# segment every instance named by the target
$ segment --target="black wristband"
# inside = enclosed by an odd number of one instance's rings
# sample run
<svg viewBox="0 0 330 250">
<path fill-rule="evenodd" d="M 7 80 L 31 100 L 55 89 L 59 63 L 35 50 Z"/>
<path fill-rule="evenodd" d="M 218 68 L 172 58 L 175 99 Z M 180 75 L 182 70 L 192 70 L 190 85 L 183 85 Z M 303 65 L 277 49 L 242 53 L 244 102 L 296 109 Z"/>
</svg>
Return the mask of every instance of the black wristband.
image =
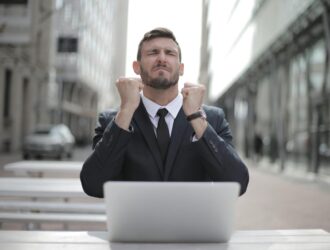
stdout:
<svg viewBox="0 0 330 250">
<path fill-rule="evenodd" d="M 202 110 L 200 110 L 196 112 L 191 114 L 192 115 L 188 115 L 186 118 L 188 122 L 189 120 L 189 122 L 195 119 L 200 118 L 206 119 L 206 115 L 204 111 Z"/>
</svg>

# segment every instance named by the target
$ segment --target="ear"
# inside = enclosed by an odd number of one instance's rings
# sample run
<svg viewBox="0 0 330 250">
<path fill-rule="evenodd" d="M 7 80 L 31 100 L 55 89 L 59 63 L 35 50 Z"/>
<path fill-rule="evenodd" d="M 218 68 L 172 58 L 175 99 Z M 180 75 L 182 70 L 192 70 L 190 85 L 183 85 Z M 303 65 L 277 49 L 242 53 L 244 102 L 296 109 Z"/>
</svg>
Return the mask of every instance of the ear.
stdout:
<svg viewBox="0 0 330 250">
<path fill-rule="evenodd" d="M 179 67 L 179 73 L 181 77 L 184 73 L 184 65 L 182 62 Z"/>
<path fill-rule="evenodd" d="M 134 61 L 132 65 L 133 67 L 134 72 L 138 75 L 140 75 L 141 70 L 140 69 L 140 63 L 138 61 Z"/>
</svg>

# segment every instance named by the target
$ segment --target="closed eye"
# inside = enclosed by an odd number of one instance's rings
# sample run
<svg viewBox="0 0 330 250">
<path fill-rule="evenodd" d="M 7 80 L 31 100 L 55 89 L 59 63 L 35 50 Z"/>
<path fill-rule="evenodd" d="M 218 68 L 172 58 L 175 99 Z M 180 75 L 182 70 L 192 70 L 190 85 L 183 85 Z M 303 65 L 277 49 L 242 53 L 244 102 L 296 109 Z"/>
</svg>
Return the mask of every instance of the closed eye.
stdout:
<svg viewBox="0 0 330 250">
<path fill-rule="evenodd" d="M 177 56 L 177 52 L 173 50 L 166 50 L 166 54 L 174 56 Z"/>
<path fill-rule="evenodd" d="M 159 53 L 160 52 L 156 49 L 154 49 L 149 51 L 148 50 L 147 55 L 154 55 Z"/>
</svg>

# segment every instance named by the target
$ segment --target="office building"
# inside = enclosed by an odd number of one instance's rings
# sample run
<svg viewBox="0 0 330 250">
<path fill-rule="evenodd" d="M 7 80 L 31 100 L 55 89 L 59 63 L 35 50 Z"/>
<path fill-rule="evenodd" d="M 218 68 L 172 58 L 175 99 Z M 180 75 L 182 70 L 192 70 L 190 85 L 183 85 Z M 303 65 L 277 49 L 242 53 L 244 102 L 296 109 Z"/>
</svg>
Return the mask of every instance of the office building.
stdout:
<svg viewBox="0 0 330 250">
<path fill-rule="evenodd" d="M 24 0 L 15 0 L 11 1 L 1 0 L 0 5 L 0 151 L 14 151 L 21 148 L 25 135 L 33 131 L 37 125 L 53 123 L 64 123 L 69 126 L 75 136 L 78 143 L 90 142 L 96 120 L 98 110 L 117 105 L 118 98 L 113 88 L 114 79 L 125 73 L 127 16 L 128 10 L 128 0 L 97 1 L 75 0 Z"/>
<path fill-rule="evenodd" d="M 236 147 L 243 152 L 246 157 L 252 157 L 257 154 L 275 164 L 282 170 L 291 167 L 314 173 L 330 173 L 330 84 L 329 73 L 330 31 L 330 0 L 246 0 L 228 1 L 204 0 L 204 7 L 204 26 L 205 44 L 202 53 L 202 61 L 208 63 L 207 67 L 202 68 L 201 75 L 210 77 L 209 90 L 211 102 L 224 108 L 233 131 Z M 257 141 L 261 141 L 261 151 L 259 152 Z"/>
</svg>

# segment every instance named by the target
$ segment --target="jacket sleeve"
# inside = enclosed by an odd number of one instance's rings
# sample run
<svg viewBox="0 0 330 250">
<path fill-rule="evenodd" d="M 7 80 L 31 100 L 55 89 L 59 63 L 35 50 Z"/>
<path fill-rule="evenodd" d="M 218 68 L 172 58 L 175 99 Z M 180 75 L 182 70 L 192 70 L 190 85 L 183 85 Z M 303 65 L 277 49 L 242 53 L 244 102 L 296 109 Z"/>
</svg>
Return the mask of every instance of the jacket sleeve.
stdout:
<svg viewBox="0 0 330 250">
<path fill-rule="evenodd" d="M 228 122 L 226 121 L 224 113 L 222 109 L 213 107 L 205 110 L 208 114 L 208 121 L 209 123 L 202 137 L 197 143 L 202 159 L 212 181 L 229 181 L 238 182 L 240 185 L 240 196 L 246 191 L 249 180 L 249 175 L 247 167 L 241 160 L 232 144 L 232 137 Z"/>
<path fill-rule="evenodd" d="M 83 189 L 87 195 L 103 198 L 103 184 L 109 180 L 118 180 L 120 177 L 126 149 L 131 136 L 131 133 L 122 129 L 115 124 L 114 119 L 116 112 L 105 112 L 100 114 L 98 122 L 98 125 L 95 130 L 95 135 L 93 139 L 93 151 L 84 163 L 80 174 L 80 178 Z"/>
</svg>

